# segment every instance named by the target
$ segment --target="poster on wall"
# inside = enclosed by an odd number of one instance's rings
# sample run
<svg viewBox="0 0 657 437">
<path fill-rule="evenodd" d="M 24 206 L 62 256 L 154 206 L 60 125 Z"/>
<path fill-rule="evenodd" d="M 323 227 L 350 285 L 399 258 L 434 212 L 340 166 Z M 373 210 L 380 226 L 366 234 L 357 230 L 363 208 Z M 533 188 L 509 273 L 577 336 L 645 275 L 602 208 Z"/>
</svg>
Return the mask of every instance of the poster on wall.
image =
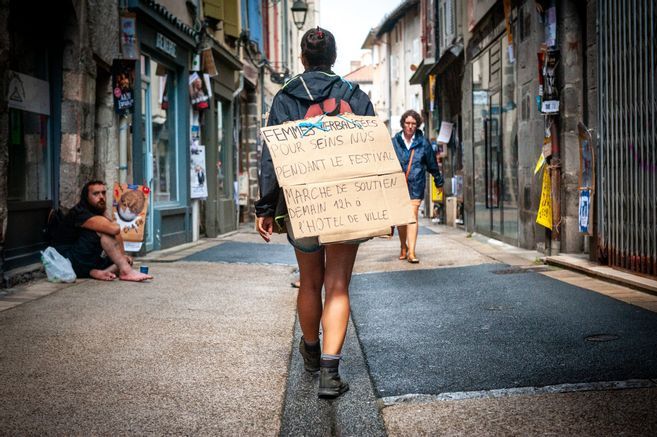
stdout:
<svg viewBox="0 0 657 437">
<path fill-rule="evenodd" d="M 579 232 L 589 234 L 590 232 L 590 225 L 591 191 L 587 189 L 580 191 L 579 200 Z"/>
<path fill-rule="evenodd" d="M 208 197 L 206 177 L 205 146 L 193 144 L 190 148 L 191 155 L 190 166 L 191 198 L 196 199 L 203 199 Z"/>
<path fill-rule="evenodd" d="M 134 106 L 134 90 L 135 68 L 135 61 L 114 59 L 112 67 L 112 84 L 115 113 L 122 115 L 126 115 L 133 112 Z"/>
<path fill-rule="evenodd" d="M 452 135 L 453 123 L 442 121 L 437 141 L 440 143 L 447 144 L 450 140 Z"/>
<path fill-rule="evenodd" d="M 113 213 L 114 219 L 120 227 L 125 250 L 129 252 L 138 252 L 141 248 L 144 238 L 144 232 L 147 215 L 149 194 L 150 190 L 147 186 L 128 184 L 119 184 L 117 181 L 114 185 L 113 200 Z"/>
<path fill-rule="evenodd" d="M 136 34 L 136 14 L 129 12 L 122 12 L 120 18 L 120 31 L 121 33 L 120 38 L 121 54 L 123 59 L 137 60 L 139 56 L 139 51 Z"/>
<path fill-rule="evenodd" d="M 552 228 L 552 213 L 551 180 L 550 174 L 548 168 L 544 166 L 542 189 L 539 209 L 537 214 L 536 223 L 537 223 L 551 230 Z"/>
</svg>

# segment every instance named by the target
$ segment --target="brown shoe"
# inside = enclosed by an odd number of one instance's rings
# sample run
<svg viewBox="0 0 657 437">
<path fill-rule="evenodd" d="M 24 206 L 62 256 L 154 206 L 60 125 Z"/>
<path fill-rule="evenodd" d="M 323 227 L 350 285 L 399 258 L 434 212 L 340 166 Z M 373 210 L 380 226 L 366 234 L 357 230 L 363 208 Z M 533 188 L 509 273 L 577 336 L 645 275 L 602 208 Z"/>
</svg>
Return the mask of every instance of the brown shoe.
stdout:
<svg viewBox="0 0 657 437">
<path fill-rule="evenodd" d="M 420 263 L 419 262 L 419 260 L 415 255 L 409 254 L 407 258 L 408 262 L 414 264 Z"/>
</svg>

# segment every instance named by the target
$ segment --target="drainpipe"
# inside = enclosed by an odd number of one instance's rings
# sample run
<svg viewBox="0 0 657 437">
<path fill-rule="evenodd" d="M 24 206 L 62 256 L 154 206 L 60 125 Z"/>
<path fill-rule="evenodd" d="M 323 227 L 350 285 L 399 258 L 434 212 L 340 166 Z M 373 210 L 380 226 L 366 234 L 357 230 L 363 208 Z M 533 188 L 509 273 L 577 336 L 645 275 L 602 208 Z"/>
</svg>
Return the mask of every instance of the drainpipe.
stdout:
<svg viewBox="0 0 657 437">
<path fill-rule="evenodd" d="M 551 237 L 550 255 L 553 256 L 559 255 L 560 251 L 560 238 L 561 216 L 560 204 L 561 174 L 560 149 L 559 140 L 558 117 L 554 115 L 550 128 L 552 154 L 550 158 L 550 164 L 549 168 L 551 179 L 552 220 L 553 224 L 552 228 Z"/>
<path fill-rule="evenodd" d="M 123 184 L 127 182 L 127 175 L 128 171 L 127 160 L 127 149 L 128 137 L 129 125 L 127 116 L 119 116 L 119 183 Z"/>
<path fill-rule="evenodd" d="M 239 96 L 244 88 L 244 77 L 243 70 L 240 70 L 239 75 L 240 75 L 239 86 L 232 95 L 235 118 L 234 116 L 234 127 L 233 131 L 235 135 L 234 141 L 235 145 L 235 172 L 237 176 L 238 186 L 239 191 L 239 183 L 240 153 L 241 145 L 239 141 L 239 133 L 241 130 L 241 118 L 240 101 Z M 236 202 L 236 229 L 240 228 L 239 227 L 240 209 L 239 202 Z M 239 192 L 236 193 L 237 200 L 239 198 Z"/>
</svg>

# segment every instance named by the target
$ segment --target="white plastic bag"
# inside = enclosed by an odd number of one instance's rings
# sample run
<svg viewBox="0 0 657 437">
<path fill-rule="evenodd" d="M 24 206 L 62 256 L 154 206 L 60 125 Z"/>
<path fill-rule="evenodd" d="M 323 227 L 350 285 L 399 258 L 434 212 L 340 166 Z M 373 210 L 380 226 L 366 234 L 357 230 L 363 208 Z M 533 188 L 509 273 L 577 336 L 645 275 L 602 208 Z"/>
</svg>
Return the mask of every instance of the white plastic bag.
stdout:
<svg viewBox="0 0 657 437">
<path fill-rule="evenodd" d="M 41 259 L 47 274 L 48 281 L 53 282 L 75 282 L 76 276 L 70 261 L 57 252 L 53 247 L 48 247 L 43 251 L 41 253 Z"/>
</svg>

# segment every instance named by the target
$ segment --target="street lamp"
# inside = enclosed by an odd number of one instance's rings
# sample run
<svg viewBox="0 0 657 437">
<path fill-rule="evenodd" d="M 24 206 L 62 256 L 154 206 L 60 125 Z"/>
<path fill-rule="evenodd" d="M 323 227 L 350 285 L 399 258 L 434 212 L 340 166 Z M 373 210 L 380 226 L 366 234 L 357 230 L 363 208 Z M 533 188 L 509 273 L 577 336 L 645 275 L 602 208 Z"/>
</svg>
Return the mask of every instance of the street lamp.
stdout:
<svg viewBox="0 0 657 437">
<path fill-rule="evenodd" d="M 298 30 L 302 29 L 305 23 L 308 10 L 308 6 L 306 2 L 302 0 L 295 0 L 291 8 L 294 22 Z"/>
</svg>

